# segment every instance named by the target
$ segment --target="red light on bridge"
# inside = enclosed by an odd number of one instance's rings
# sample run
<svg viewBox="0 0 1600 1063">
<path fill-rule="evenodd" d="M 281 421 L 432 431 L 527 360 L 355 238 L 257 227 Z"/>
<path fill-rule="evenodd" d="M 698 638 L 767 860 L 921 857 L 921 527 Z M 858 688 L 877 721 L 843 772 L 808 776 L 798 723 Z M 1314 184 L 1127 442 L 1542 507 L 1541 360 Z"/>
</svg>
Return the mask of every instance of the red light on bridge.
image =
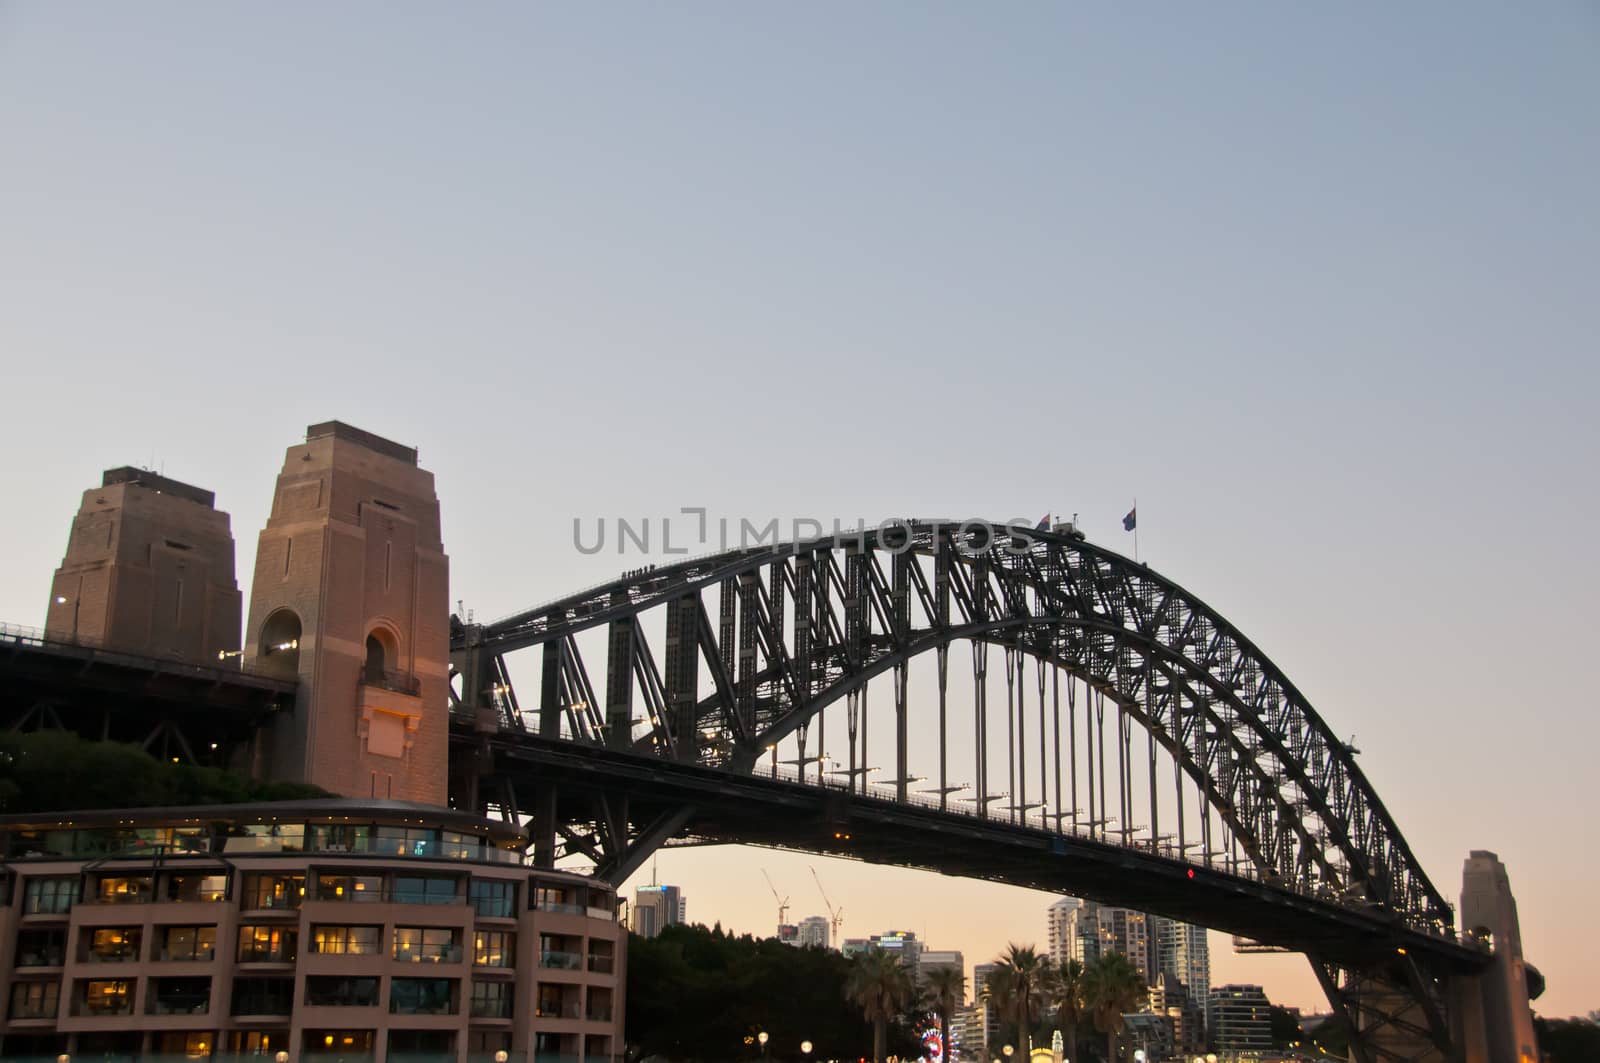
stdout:
<svg viewBox="0 0 1600 1063">
<path fill-rule="evenodd" d="M 1186 874 L 1188 879 L 1193 880 L 1195 877 L 1195 873 L 1193 869 L 1187 869 Z"/>
</svg>

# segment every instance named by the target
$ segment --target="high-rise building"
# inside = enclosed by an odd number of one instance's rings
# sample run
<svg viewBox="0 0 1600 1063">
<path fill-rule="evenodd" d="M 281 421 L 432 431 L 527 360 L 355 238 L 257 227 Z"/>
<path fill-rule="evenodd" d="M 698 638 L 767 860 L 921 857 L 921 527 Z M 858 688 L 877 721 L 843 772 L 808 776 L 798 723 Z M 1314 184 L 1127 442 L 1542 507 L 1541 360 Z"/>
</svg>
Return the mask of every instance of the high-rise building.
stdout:
<svg viewBox="0 0 1600 1063">
<path fill-rule="evenodd" d="M 1084 964 L 1090 963 L 1100 955 L 1099 913 L 1102 909 L 1097 902 L 1070 897 L 1065 897 L 1053 903 L 1047 911 L 1047 940 L 1051 961 L 1058 965 L 1069 959 L 1074 959 Z"/>
<path fill-rule="evenodd" d="M 1051 904 L 1047 911 L 1047 943 L 1048 953 L 1052 963 L 1058 966 L 1073 956 L 1071 930 L 1074 921 L 1073 917 L 1084 902 L 1078 898 L 1064 897 Z"/>
<path fill-rule="evenodd" d="M 798 928 L 798 939 L 797 944 L 803 947 L 811 947 L 830 948 L 830 925 L 826 917 L 813 915 L 802 919 Z"/>
<path fill-rule="evenodd" d="M 1154 973 L 1152 967 L 1148 918 L 1145 913 L 1125 908 L 1100 906 L 1096 914 L 1100 955 L 1113 952 L 1125 955 L 1147 985 L 1153 981 Z"/>
<path fill-rule="evenodd" d="M 990 1058 L 984 1047 L 999 1038 L 999 1020 L 996 1012 L 979 1001 L 969 1006 L 958 1009 L 952 1017 L 951 1024 L 952 1058 L 960 1060 L 985 1060 Z"/>
<path fill-rule="evenodd" d="M 314 784 L 341 796 L 446 803 L 449 636 L 448 565 L 440 535 L 440 512 L 432 474 L 417 466 L 417 451 L 337 421 L 308 426 L 305 442 L 289 448 L 276 485 L 271 514 L 259 538 L 245 642 L 245 658 L 258 670 L 300 680 L 293 712 L 279 713 L 265 742 L 268 752 L 253 773 Z"/>
<path fill-rule="evenodd" d="M 1203 1022 L 1203 1008 L 1187 991 L 1183 986 L 1163 972 L 1158 972 L 1155 982 L 1148 987 L 1149 1009 L 1151 1013 L 1165 1017 L 1170 1028 L 1173 1046 L 1184 1054 L 1185 1058 L 1204 1051 L 1205 1041 Z"/>
<path fill-rule="evenodd" d="M 1264 1052 L 1271 1048 L 1270 1005 L 1262 987 L 1257 985 L 1237 985 L 1229 984 L 1212 989 L 1210 1012 L 1212 1016 L 1211 1039 L 1220 1053 Z"/>
<path fill-rule="evenodd" d="M 1200 1011 L 1209 1029 L 1210 972 L 1207 930 L 1201 926 L 1152 916 L 1156 926 L 1157 972 L 1164 975 L 1169 987 L 1181 986 L 1191 1004 Z"/>
<path fill-rule="evenodd" d="M 964 955 L 958 950 L 940 950 L 924 949 L 921 953 L 917 972 L 919 978 L 927 978 L 932 971 L 941 968 L 951 968 L 965 974 Z"/>
<path fill-rule="evenodd" d="M 652 884 L 638 887 L 635 892 L 635 899 L 630 911 L 630 929 L 641 937 L 652 938 L 657 936 L 668 926 L 685 923 L 686 900 L 677 886 Z"/>
<path fill-rule="evenodd" d="M 228 514 L 215 508 L 212 492 L 142 470 L 125 467 L 104 471 L 101 486 L 84 492 L 63 560 L 53 579 L 45 626 L 49 638 L 216 667 L 222 659 L 237 657 L 240 644 L 241 596 L 235 580 L 234 545 Z"/>
<path fill-rule="evenodd" d="M 864 939 L 847 939 L 840 950 L 847 958 L 870 947 L 876 947 L 898 957 L 914 977 L 916 977 L 922 952 L 922 945 L 913 932 L 892 930 Z"/>
<path fill-rule="evenodd" d="M 972 996 L 975 1001 L 981 1002 L 984 997 L 989 975 L 1001 965 L 991 962 L 974 965 L 971 987 Z"/>
</svg>

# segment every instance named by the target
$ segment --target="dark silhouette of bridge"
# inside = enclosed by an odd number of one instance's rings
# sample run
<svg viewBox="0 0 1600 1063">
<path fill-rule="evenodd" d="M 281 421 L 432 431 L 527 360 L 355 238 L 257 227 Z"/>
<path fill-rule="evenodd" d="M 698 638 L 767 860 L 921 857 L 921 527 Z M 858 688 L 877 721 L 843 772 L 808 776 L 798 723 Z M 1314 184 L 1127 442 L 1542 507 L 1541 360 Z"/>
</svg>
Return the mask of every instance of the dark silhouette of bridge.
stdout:
<svg viewBox="0 0 1600 1063">
<path fill-rule="evenodd" d="M 1488 966 L 1488 949 L 1457 935 L 1452 908 L 1428 877 L 1348 747 L 1275 664 L 1213 608 L 1157 572 L 1072 534 L 980 523 L 912 522 L 844 535 L 740 550 L 649 569 L 486 625 L 452 622 L 452 792 L 455 802 L 531 820 L 536 864 L 581 857 L 619 884 L 661 845 L 753 842 L 1001 881 L 1130 905 L 1306 952 L 1333 1005 L 1359 1030 L 1358 1059 L 1461 1058 L 1452 986 Z M 869 750 L 869 721 L 890 734 Z M 952 689 L 952 652 L 960 647 L 960 686 Z M 931 689 L 912 694 L 913 663 Z M 894 773 L 881 785 L 866 782 L 880 768 Z"/>
<path fill-rule="evenodd" d="M 1478 1060 L 1525 996 L 1510 888 L 1493 854 L 1473 853 L 1472 925 L 1465 934 L 1345 744 L 1271 659 L 1213 608 L 1160 574 L 1074 534 L 972 522 L 910 522 L 856 533 L 736 550 L 646 569 L 486 625 L 451 617 L 448 764 L 451 803 L 529 824 L 535 866 L 582 861 L 618 885 L 661 846 L 742 843 L 790 848 L 1080 895 L 1208 926 L 1305 953 L 1335 1009 L 1350 1022 L 1356 1059 Z M 267 631 L 259 654 L 222 651 L 223 667 L 144 656 L 86 643 L 74 628 L 70 637 L 0 630 L 0 725 L 66 728 L 202 763 L 241 765 L 262 754 L 262 738 L 342 707 L 316 709 L 317 669 L 275 670 Z M 424 722 L 438 707 L 407 687 L 405 709 Z"/>
</svg>

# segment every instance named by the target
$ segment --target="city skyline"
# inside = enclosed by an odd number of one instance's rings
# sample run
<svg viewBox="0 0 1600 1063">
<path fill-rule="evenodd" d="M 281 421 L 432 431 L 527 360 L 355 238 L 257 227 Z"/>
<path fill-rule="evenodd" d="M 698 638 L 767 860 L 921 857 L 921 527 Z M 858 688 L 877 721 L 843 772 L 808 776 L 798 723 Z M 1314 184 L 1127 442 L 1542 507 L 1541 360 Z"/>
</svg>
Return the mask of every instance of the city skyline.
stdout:
<svg viewBox="0 0 1600 1063">
<path fill-rule="evenodd" d="M 11 470 L 0 620 L 39 626 L 79 494 L 106 467 L 145 463 L 218 493 L 249 574 L 280 457 L 302 425 L 336 416 L 419 448 L 438 481 L 451 601 L 492 617 L 613 576 L 640 559 L 573 549 L 572 521 L 705 507 L 734 517 L 1080 513 L 1091 539 L 1131 554 L 1120 520 L 1138 494 L 1142 558 L 1210 601 L 1261 643 L 1345 736 L 1435 881 L 1453 900 L 1470 849 L 1498 851 L 1520 899 L 1527 956 L 1550 979 L 1541 1014 L 1585 1013 L 1600 993 L 1570 913 L 1582 912 L 1600 857 L 1566 842 L 1595 809 L 1585 759 L 1600 733 L 1583 697 L 1586 617 L 1600 580 L 1584 534 L 1600 514 L 1592 486 L 1595 311 L 1586 267 L 1600 221 L 1581 175 L 1596 169 L 1591 18 L 1555 9 L 1517 18 L 1482 7 L 1388 14 L 1381 30 L 1317 14 L 921 16 L 904 7 L 837 20 L 725 10 L 620 25 L 597 15 L 488 10 L 491 31 L 410 11 L 374 23 L 371 8 L 289 18 L 168 8 L 169 18 L 22 4 L 6 9 L 0 123 L 25 165 L 0 172 L 9 238 L 0 254 L 6 421 L 28 449 Z M 794 854 L 676 850 L 662 854 L 662 874 L 733 929 L 771 924 L 761 863 L 798 898 L 815 862 L 852 935 L 903 925 L 979 961 L 1014 939 L 1043 945 L 1039 913 L 1053 895 Z M 1238 956 L 1212 935 L 1213 981 L 1263 983 L 1273 1000 L 1323 1010 L 1303 958 Z M 960 445 L 975 425 L 1042 438 L 999 455 Z M 818 414 L 818 387 L 787 386 L 799 369 L 858 388 Z M 892 394 L 915 418 L 849 415 Z"/>
</svg>

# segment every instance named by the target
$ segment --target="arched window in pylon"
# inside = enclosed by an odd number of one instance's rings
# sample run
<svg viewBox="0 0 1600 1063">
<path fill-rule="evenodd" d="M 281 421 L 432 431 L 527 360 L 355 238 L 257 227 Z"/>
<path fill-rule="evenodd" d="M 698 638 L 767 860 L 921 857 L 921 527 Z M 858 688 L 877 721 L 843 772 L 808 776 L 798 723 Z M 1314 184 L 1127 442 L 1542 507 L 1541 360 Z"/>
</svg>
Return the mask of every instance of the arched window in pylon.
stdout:
<svg viewBox="0 0 1600 1063">
<path fill-rule="evenodd" d="M 365 641 L 365 658 L 364 675 L 368 683 L 381 686 L 387 677 L 398 671 L 399 650 L 398 640 L 392 631 L 381 624 L 370 629 Z"/>
<path fill-rule="evenodd" d="M 301 620 L 295 612 L 289 609 L 279 609 L 270 614 L 262 626 L 259 639 L 256 666 L 269 674 L 293 678 L 299 671 L 299 655 L 302 630 Z"/>
</svg>

